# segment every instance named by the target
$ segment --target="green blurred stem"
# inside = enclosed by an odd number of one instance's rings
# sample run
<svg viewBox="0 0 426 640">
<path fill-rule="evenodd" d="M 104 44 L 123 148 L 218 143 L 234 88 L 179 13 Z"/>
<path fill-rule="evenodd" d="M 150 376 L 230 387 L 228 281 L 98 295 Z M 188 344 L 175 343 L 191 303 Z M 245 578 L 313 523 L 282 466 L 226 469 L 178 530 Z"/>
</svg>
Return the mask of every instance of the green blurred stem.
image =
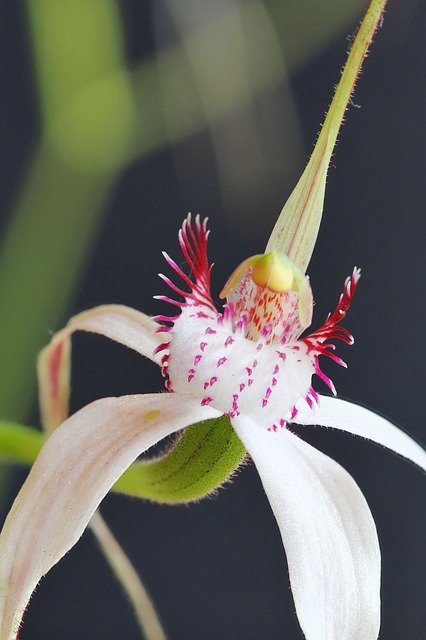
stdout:
<svg viewBox="0 0 426 640">
<path fill-rule="evenodd" d="M 0 422 L 0 463 L 31 465 L 33 464 L 46 438 L 45 434 L 33 428 L 13 423 Z"/>
<path fill-rule="evenodd" d="M 166 636 L 149 594 L 127 556 L 113 535 L 99 511 L 95 511 L 90 523 L 90 528 L 95 536 L 103 554 L 121 585 L 133 607 L 136 619 L 144 635 L 147 640 L 165 640 Z"/>
<path fill-rule="evenodd" d="M 25 188 L 20 198 L 6 234 L 0 256 L 0 375 L 0 408 L 2 418 L 25 421 L 34 400 L 36 387 L 35 358 L 39 349 L 48 339 L 48 331 L 55 329 L 62 320 L 71 299 L 76 290 L 101 219 L 106 200 L 113 186 L 111 176 L 87 174 L 71 168 L 53 153 L 49 145 L 43 142 L 33 160 Z"/>
</svg>

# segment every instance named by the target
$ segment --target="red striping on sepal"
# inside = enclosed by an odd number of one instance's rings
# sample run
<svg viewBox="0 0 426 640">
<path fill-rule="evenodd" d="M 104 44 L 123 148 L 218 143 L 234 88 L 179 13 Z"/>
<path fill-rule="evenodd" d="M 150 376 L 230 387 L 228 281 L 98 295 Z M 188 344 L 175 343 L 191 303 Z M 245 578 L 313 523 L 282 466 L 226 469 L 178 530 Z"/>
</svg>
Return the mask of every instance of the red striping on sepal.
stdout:
<svg viewBox="0 0 426 640">
<path fill-rule="evenodd" d="M 59 374 L 62 354 L 64 345 L 64 341 L 60 341 L 54 348 L 51 356 L 49 362 L 49 377 L 51 394 L 53 399 L 57 398 L 59 391 Z"/>
</svg>

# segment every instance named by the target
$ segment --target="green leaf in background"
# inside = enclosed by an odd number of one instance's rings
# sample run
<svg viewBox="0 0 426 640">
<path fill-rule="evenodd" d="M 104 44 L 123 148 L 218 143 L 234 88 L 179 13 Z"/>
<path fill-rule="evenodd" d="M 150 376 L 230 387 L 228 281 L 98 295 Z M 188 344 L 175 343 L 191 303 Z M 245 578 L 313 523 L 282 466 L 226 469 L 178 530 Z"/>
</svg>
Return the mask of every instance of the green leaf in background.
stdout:
<svg viewBox="0 0 426 640">
<path fill-rule="evenodd" d="M 17 464 L 32 465 L 36 458 L 43 444 L 46 439 L 46 435 L 34 428 L 12 423 L 0 422 L 0 462 Z"/>
<path fill-rule="evenodd" d="M 29 25 L 33 43 L 34 63 L 41 104 L 42 135 L 9 224 L 3 236 L 0 254 L 0 365 L 0 416 L 19 421 L 26 419 L 35 397 L 35 355 L 47 340 L 49 331 L 62 322 L 91 251 L 116 175 L 131 155 L 135 111 L 132 85 L 127 75 L 123 36 L 117 4 L 111 0 L 96 2 L 85 0 L 64 3 L 53 0 L 31 0 L 28 4 Z"/>
</svg>

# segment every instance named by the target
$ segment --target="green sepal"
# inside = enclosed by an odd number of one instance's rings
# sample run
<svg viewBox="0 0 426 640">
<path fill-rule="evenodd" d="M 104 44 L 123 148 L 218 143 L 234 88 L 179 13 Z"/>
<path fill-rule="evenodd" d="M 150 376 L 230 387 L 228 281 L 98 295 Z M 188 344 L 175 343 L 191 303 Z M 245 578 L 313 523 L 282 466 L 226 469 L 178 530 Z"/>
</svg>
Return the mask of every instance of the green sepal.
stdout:
<svg viewBox="0 0 426 640">
<path fill-rule="evenodd" d="M 46 439 L 46 435 L 37 429 L 30 427 L 7 422 L 0 422 L 0 462 L 30 465 L 34 462 Z"/>
<path fill-rule="evenodd" d="M 222 417 L 201 422 L 188 427 L 174 447 L 162 457 L 154 460 L 136 462 L 125 472 L 113 487 L 114 491 L 137 497 L 148 499 L 155 502 L 174 504 L 199 500 L 205 496 L 211 494 L 228 480 L 229 480 L 244 460 L 246 451 L 231 425 L 228 417 Z"/>
</svg>

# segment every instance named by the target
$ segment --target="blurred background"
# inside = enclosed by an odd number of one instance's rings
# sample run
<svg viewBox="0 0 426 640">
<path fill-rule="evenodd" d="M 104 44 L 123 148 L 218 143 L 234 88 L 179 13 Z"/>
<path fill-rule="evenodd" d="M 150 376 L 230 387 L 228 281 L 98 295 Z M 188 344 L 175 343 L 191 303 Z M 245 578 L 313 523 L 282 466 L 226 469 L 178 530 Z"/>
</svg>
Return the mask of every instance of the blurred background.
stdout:
<svg viewBox="0 0 426 640">
<path fill-rule="evenodd" d="M 307 161 L 364 5 L 364 0 L 68 0 L 2 0 L 0 28 L 0 164 L 0 418 L 37 425 L 35 355 L 72 313 L 100 303 L 124 303 L 154 315 L 165 307 L 151 298 L 165 289 L 156 274 L 164 269 L 161 249 L 180 259 L 176 232 L 188 211 L 210 216 L 214 295 L 219 291 L 232 269 L 249 255 L 262 252 L 275 219 Z M 323 224 L 309 270 L 316 303 L 314 325 L 319 325 L 337 300 L 343 281 L 356 263 L 364 275 L 346 325 L 357 337 L 354 349 L 339 349 L 350 369 L 328 368 L 341 396 L 362 403 L 394 420 L 425 445 L 424 402 L 424 288 L 426 89 L 424 77 L 426 4 L 423 0 L 392 0 L 360 81 L 330 169 Z M 216 498 L 185 507 L 160 506 L 113 495 L 103 502 L 103 513 L 143 576 L 171 640 L 300 639 L 278 531 L 254 468 L 250 464 Z M 413 466 L 375 446 L 340 433 L 304 428 L 302 436 L 345 466 L 364 491 L 378 526 L 383 555 L 383 640 L 422 640 L 426 632 L 424 600 L 425 550 L 425 479 Z M 32 600 L 21 635 L 22 640 L 135 639 L 141 637 L 131 612 L 89 532 L 42 582 Z M 98 337 L 79 335 L 74 339 L 73 411 L 98 397 L 161 390 L 162 378 L 156 368 L 136 355 Z M 4 516 L 27 472 L 1 466 L 0 508 Z"/>
</svg>

